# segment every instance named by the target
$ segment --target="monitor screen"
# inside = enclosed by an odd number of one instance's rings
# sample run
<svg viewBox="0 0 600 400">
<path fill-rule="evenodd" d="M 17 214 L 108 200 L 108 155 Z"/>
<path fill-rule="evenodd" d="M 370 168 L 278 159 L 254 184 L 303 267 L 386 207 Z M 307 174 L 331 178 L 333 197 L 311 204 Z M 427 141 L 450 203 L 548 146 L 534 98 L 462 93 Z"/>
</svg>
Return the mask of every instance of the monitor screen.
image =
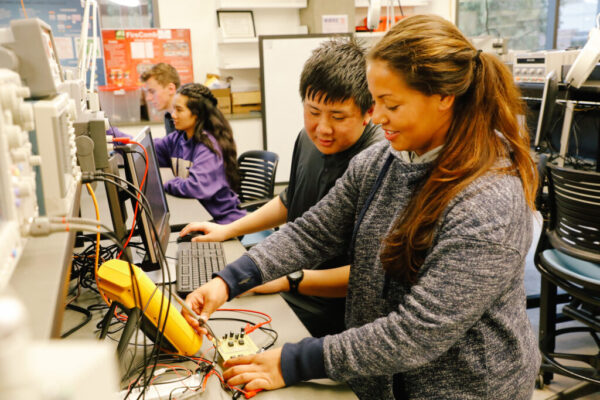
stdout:
<svg viewBox="0 0 600 400">
<path fill-rule="evenodd" d="M 152 219 L 139 207 L 136 225 L 146 250 L 146 257 L 140 266 L 143 270 L 148 271 L 160 269 L 159 246 L 166 252 L 170 231 L 168 206 L 153 142 L 149 126 L 145 128 L 133 140 L 139 143 L 146 149 L 148 157 L 148 172 L 142 191 L 148 200 L 152 215 Z M 128 179 L 139 188 L 143 178 L 146 165 L 145 154 L 139 146 L 131 144 L 125 156 L 125 170 Z M 151 224 L 156 228 L 158 237 L 155 236 Z"/>
</svg>

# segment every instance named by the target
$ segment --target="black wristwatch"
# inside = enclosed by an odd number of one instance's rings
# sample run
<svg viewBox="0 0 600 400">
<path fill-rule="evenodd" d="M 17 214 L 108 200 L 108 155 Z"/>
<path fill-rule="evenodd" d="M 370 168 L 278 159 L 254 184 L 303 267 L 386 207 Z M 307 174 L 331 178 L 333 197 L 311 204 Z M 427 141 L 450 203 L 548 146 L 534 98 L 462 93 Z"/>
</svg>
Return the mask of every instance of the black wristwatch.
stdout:
<svg viewBox="0 0 600 400">
<path fill-rule="evenodd" d="M 289 291 L 291 293 L 298 293 L 298 287 L 304 276 L 303 270 L 299 270 L 287 275 L 287 278 L 290 286 Z"/>
</svg>

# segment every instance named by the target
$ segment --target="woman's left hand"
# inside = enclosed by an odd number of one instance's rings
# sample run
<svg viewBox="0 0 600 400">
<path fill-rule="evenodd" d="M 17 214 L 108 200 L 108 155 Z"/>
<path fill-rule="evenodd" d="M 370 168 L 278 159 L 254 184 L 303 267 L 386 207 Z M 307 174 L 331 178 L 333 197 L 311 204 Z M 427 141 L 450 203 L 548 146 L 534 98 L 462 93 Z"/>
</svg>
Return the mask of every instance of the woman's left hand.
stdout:
<svg viewBox="0 0 600 400">
<path fill-rule="evenodd" d="M 223 378 L 231 385 L 245 385 L 244 390 L 251 391 L 259 389 L 271 390 L 280 388 L 285 386 L 280 366 L 282 348 L 278 348 L 253 355 L 237 357 L 226 361 L 223 366 L 227 368 L 223 373 Z"/>
</svg>

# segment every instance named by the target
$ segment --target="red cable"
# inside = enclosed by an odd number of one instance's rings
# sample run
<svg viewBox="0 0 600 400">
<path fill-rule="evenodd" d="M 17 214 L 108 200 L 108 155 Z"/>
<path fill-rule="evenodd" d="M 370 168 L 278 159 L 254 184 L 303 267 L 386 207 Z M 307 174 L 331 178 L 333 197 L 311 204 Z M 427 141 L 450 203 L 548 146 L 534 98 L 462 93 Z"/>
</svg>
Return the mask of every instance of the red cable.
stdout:
<svg viewBox="0 0 600 400">
<path fill-rule="evenodd" d="M 258 314 L 265 316 L 268 320 L 258 324 L 252 326 L 249 324 L 246 325 L 244 329 L 245 329 L 245 334 L 247 334 L 251 333 L 257 329 L 272 322 L 272 317 L 265 313 L 259 311 L 246 309 L 237 309 L 221 308 L 216 310 L 217 311 L 243 312 L 246 312 Z"/>
<path fill-rule="evenodd" d="M 145 170 L 144 175 L 139 188 L 141 193 L 143 189 L 147 176 L 149 164 L 148 154 L 145 147 L 141 144 L 128 138 L 114 138 L 113 142 L 124 144 L 134 144 L 142 148 L 144 152 L 145 156 Z M 120 259 L 124 250 L 127 246 L 131 239 L 133 235 L 135 228 L 139 204 L 140 194 L 138 193 L 136 197 L 138 201 L 137 201 L 134 209 L 134 213 L 132 225 L 129 235 L 124 244 L 122 249 L 117 256 L 117 259 Z"/>
</svg>

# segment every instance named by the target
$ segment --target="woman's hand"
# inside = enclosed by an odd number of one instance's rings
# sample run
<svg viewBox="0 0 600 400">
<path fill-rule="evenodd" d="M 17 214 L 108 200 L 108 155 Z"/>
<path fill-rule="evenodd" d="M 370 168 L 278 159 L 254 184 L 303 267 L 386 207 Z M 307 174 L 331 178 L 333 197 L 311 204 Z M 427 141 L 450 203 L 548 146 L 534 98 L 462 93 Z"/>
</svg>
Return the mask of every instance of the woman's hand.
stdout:
<svg viewBox="0 0 600 400">
<path fill-rule="evenodd" d="M 194 318 L 184 309 L 182 314 L 192 328 L 202 335 L 208 335 L 207 329 L 203 327 L 203 323 L 207 321 L 212 313 L 228 300 L 229 289 L 225 281 L 217 277 L 205 284 L 195 290 L 186 297 L 186 304 L 203 320 L 202 324 Z"/>
<path fill-rule="evenodd" d="M 227 368 L 223 373 L 223 378 L 231 385 L 245 385 L 244 390 L 252 391 L 259 389 L 273 390 L 284 387 L 285 385 L 280 366 L 281 362 L 281 354 L 282 348 L 278 348 L 252 355 L 237 357 L 227 360 L 223 366 Z"/>
</svg>

